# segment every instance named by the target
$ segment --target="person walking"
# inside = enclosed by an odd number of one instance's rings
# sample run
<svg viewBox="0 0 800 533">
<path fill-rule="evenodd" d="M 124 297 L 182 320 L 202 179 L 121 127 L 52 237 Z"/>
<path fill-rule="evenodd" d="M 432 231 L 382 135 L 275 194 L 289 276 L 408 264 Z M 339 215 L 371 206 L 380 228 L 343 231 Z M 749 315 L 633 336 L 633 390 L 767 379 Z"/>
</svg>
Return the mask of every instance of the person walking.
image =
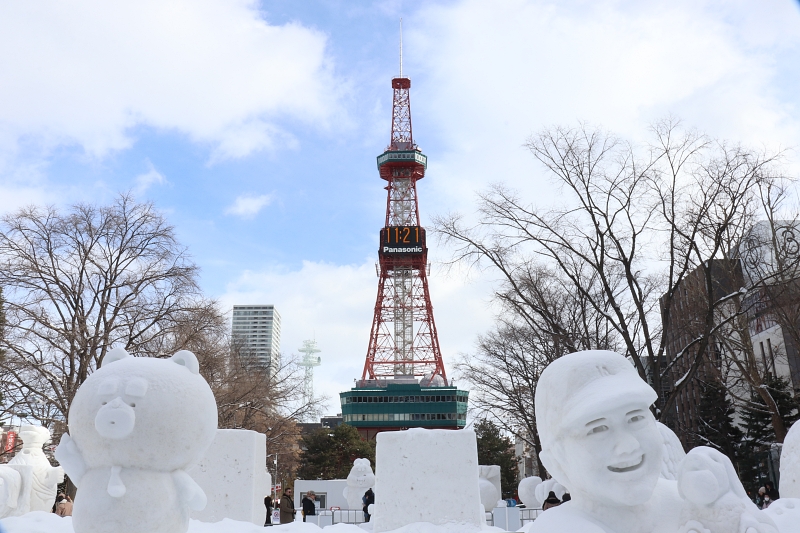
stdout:
<svg viewBox="0 0 800 533">
<path fill-rule="evenodd" d="M 271 520 L 272 519 L 273 503 L 272 499 L 270 495 L 269 495 L 264 498 L 264 502 L 266 509 L 266 514 L 265 527 L 269 525 L 270 526 L 272 525 Z"/>
<path fill-rule="evenodd" d="M 314 516 L 316 513 L 315 498 L 316 496 L 314 491 L 309 490 L 306 494 L 302 501 L 302 505 L 303 521 L 306 522 L 306 516 Z"/>
<path fill-rule="evenodd" d="M 292 488 L 287 488 L 284 492 L 280 500 L 280 524 L 293 523 L 296 512 L 292 496 L 293 492 Z"/>
<path fill-rule="evenodd" d="M 364 514 L 365 522 L 369 522 L 371 517 L 368 511 L 371 504 L 374 504 L 375 500 L 375 496 L 371 487 L 365 493 L 363 497 L 362 496 L 363 507 L 362 509 Z"/>
</svg>

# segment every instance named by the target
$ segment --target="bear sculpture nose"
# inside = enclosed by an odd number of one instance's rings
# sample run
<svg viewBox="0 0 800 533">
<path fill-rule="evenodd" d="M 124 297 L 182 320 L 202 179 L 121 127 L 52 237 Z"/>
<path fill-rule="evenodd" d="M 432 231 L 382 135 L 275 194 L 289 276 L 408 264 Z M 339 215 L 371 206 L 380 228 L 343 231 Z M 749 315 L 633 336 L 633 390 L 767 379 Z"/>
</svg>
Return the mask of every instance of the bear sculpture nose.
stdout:
<svg viewBox="0 0 800 533">
<path fill-rule="evenodd" d="M 112 439 L 121 439 L 126 437 L 131 434 L 135 425 L 135 413 L 134 409 L 118 397 L 102 406 L 97 413 L 95 420 L 95 428 L 101 436 Z"/>
</svg>

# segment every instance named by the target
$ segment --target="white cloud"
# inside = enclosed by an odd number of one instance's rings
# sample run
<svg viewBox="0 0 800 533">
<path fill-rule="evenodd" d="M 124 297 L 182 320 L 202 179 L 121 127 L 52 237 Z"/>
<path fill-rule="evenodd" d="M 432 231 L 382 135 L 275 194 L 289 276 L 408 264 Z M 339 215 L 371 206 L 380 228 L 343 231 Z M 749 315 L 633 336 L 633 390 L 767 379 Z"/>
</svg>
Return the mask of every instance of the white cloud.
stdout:
<svg viewBox="0 0 800 533">
<path fill-rule="evenodd" d="M 239 216 L 245 218 L 251 218 L 258 214 L 262 209 L 271 203 L 272 199 L 271 195 L 260 195 L 256 196 L 242 195 L 237 197 L 233 204 L 225 210 L 225 214 Z"/>
<path fill-rule="evenodd" d="M 243 272 L 237 280 L 228 285 L 227 290 L 220 300 L 225 309 L 230 310 L 234 304 L 274 304 L 281 315 L 281 351 L 285 354 L 295 353 L 305 339 L 316 338 L 321 352 L 322 366 L 315 370 L 315 392 L 331 397 L 325 414 L 340 412 L 338 393 L 353 385 L 353 380 L 361 378 L 365 360 L 377 289 L 374 259 L 367 259 L 362 265 L 338 265 L 306 261 L 299 270 L 290 271 L 278 268 L 259 272 Z M 452 375 L 456 354 L 473 350 L 475 333 L 486 330 L 492 324 L 493 310 L 483 296 L 489 292 L 485 280 L 467 282 L 460 273 L 434 270 L 429 280 L 434 313 L 447 372 Z"/>
<path fill-rule="evenodd" d="M 176 131 L 195 141 L 211 145 L 215 158 L 240 156 L 288 141 L 279 124 L 283 118 L 324 125 L 337 108 L 326 57 L 326 38 L 321 32 L 293 23 L 277 26 L 265 21 L 255 0 L 197 0 L 118 2 L 95 0 L 68 2 L 50 1 L 0 4 L 0 72 L 4 73 L 0 90 L 0 149 L 10 150 L 22 139 L 36 139 L 44 147 L 65 144 L 78 145 L 97 157 L 130 146 L 132 139 L 131 127 L 141 125 Z"/>
<path fill-rule="evenodd" d="M 474 201 L 473 192 L 492 182 L 504 181 L 531 193 L 531 197 L 543 202 L 555 199 L 534 160 L 521 145 L 531 133 L 553 124 L 577 125 L 578 120 L 600 125 L 633 140 L 642 139 L 652 121 L 674 113 L 688 125 L 723 138 L 755 144 L 786 145 L 800 139 L 800 93 L 787 87 L 800 78 L 800 10 L 795 2 L 772 0 L 763 3 L 706 1 L 556 2 L 517 0 L 490 3 L 477 0 L 464 0 L 453 3 L 426 5 L 408 22 L 407 55 L 412 77 L 416 72 L 415 124 L 434 124 L 449 150 L 443 154 L 430 154 L 431 190 L 422 194 L 437 201 L 433 211 L 468 208 Z M 418 134 L 414 136 L 424 145 L 425 139 Z"/>
<path fill-rule="evenodd" d="M 162 185 L 167 183 L 165 176 L 155 169 L 152 164 L 148 161 L 149 170 L 145 173 L 138 175 L 134 180 L 135 184 L 133 190 L 135 194 L 140 195 L 144 194 L 152 185 Z"/>
</svg>

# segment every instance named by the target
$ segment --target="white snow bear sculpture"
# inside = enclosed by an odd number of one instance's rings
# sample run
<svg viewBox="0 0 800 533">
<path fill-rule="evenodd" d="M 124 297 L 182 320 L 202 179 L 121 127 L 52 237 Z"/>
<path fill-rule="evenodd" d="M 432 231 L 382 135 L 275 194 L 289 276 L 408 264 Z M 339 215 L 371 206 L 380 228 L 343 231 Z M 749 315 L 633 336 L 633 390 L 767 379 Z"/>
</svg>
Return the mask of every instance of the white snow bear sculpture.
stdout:
<svg viewBox="0 0 800 533">
<path fill-rule="evenodd" d="M 57 490 L 57 485 L 64 480 L 64 470 L 60 467 L 53 467 L 45 455 L 42 448 L 51 438 L 50 431 L 45 427 L 29 425 L 21 426 L 20 434 L 23 444 L 22 449 L 9 461 L 8 465 L 31 465 L 33 473 L 30 494 L 30 511 L 41 511 L 50 512 L 55 501 Z"/>
<path fill-rule="evenodd" d="M 64 434 L 55 456 L 78 488 L 73 513 L 74 533 L 186 533 L 189 522 L 189 510 L 202 510 L 206 504 L 206 495 L 185 471 L 201 459 L 214 438 L 217 427 L 217 409 L 212 390 L 201 375 L 196 357 L 189 351 L 179 351 L 168 359 L 133 357 L 119 347 L 107 354 L 101 367 L 88 377 L 76 394 L 69 412 L 69 434 Z"/>
<path fill-rule="evenodd" d="M 343 495 L 347 501 L 349 509 L 361 509 L 363 504 L 362 499 L 366 491 L 374 486 L 375 482 L 375 476 L 372 470 L 369 459 L 360 458 L 354 460 L 354 465 L 347 477 L 347 485 L 343 491 Z"/>
</svg>

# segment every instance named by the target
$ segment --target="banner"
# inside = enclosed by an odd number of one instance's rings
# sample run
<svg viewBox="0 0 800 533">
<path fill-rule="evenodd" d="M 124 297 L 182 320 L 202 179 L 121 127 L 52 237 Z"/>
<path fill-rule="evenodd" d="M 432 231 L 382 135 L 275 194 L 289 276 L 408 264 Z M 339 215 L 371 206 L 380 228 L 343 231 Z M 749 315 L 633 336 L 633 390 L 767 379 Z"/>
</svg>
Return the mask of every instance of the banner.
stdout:
<svg viewBox="0 0 800 533">
<path fill-rule="evenodd" d="M 16 444 L 16 440 L 17 434 L 13 431 L 8 431 L 6 435 L 6 439 L 5 452 L 9 453 L 13 452 Z"/>
</svg>

